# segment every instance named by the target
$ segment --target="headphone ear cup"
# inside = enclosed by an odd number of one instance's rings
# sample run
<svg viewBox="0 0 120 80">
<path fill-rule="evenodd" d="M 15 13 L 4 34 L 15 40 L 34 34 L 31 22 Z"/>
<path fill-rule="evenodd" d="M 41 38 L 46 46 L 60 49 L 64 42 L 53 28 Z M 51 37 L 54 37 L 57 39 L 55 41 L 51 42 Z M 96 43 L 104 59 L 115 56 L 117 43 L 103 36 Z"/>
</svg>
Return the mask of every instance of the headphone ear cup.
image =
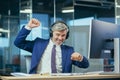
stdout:
<svg viewBox="0 0 120 80">
<path fill-rule="evenodd" d="M 53 35 L 50 31 L 50 37 L 54 36 Z"/>
<path fill-rule="evenodd" d="M 67 40 L 69 36 L 69 32 L 68 30 L 66 37 Z"/>
<path fill-rule="evenodd" d="M 50 31 L 50 37 L 54 36 L 53 35 L 51 28 Z"/>
</svg>

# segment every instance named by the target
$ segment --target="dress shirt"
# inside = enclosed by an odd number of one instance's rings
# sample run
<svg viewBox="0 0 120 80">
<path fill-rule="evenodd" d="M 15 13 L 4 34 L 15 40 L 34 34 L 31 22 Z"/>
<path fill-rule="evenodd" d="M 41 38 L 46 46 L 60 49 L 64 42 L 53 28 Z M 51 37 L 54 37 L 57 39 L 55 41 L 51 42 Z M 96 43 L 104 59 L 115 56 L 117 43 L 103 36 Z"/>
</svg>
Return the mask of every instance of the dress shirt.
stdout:
<svg viewBox="0 0 120 80">
<path fill-rule="evenodd" d="M 49 43 L 43 54 L 41 59 L 38 65 L 37 69 L 37 73 L 51 73 L 51 56 L 50 58 L 51 54 L 52 48 L 54 44 L 51 39 L 50 39 Z M 61 54 L 61 50 L 60 46 L 56 45 L 56 63 L 57 73 L 61 73 L 62 71 L 62 63 L 61 60 L 62 62 Z"/>
</svg>

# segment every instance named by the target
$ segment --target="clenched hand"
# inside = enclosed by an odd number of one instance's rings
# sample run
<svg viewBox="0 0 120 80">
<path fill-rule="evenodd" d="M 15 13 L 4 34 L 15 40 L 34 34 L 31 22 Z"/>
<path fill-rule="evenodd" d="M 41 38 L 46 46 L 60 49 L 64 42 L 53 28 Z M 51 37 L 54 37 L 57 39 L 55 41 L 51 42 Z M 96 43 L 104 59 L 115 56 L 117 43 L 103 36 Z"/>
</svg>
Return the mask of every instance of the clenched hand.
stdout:
<svg viewBox="0 0 120 80">
<path fill-rule="evenodd" d="M 33 18 L 28 22 L 27 26 L 30 28 L 34 28 L 40 26 L 40 24 L 39 20 Z"/>
<path fill-rule="evenodd" d="M 71 60 L 80 61 L 82 61 L 83 57 L 80 53 L 74 52 L 71 56 Z"/>
</svg>

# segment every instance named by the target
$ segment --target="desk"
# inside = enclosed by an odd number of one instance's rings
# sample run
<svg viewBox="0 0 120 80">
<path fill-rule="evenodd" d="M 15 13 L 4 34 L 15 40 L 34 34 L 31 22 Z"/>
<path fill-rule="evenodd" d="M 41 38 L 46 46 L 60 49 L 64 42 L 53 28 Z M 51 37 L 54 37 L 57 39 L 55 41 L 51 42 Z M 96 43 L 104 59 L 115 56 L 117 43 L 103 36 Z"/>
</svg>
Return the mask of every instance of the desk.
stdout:
<svg viewBox="0 0 120 80">
<path fill-rule="evenodd" d="M 104 79 L 102 80 L 107 79 L 117 79 L 115 80 L 119 79 L 120 80 L 120 74 L 113 74 L 111 75 L 112 74 L 108 75 L 104 74 L 106 75 L 98 74 L 88 74 L 80 75 L 66 76 L 49 76 L 51 75 L 47 76 L 43 76 L 36 74 L 37 75 L 33 75 L 28 77 L 29 76 L 24 77 L 20 77 L 6 76 L 2 76 L 1 79 L 4 80 L 88 80 L 92 79 L 90 80 L 97 79 Z"/>
</svg>

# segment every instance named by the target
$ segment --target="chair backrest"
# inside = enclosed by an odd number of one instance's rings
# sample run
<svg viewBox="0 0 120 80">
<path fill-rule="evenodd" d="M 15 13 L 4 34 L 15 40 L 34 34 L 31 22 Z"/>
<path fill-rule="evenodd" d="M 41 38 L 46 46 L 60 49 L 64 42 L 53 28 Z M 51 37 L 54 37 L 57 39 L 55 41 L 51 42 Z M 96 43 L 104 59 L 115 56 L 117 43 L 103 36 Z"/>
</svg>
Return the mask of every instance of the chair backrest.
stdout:
<svg viewBox="0 0 120 80">
<path fill-rule="evenodd" d="M 25 56 L 26 64 L 27 73 L 29 73 L 31 62 L 31 55 L 27 55 Z"/>
</svg>

